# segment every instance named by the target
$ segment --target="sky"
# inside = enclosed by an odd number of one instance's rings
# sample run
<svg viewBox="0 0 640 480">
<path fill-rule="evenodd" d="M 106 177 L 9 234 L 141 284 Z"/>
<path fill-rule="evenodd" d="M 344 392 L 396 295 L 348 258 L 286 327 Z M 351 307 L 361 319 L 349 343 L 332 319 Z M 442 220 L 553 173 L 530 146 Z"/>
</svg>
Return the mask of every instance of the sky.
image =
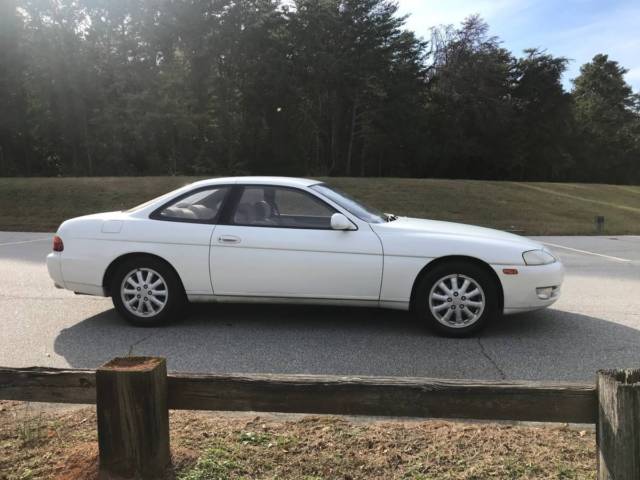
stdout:
<svg viewBox="0 0 640 480">
<path fill-rule="evenodd" d="M 451 24 L 457 25 L 467 16 L 477 13 L 490 25 L 490 34 L 499 37 L 503 42 L 503 46 L 519 56 L 525 48 L 539 47 L 556 56 L 562 56 L 571 60 L 563 81 L 566 89 L 572 88 L 571 80 L 578 75 L 580 66 L 589 61 L 598 53 L 608 54 L 610 59 L 617 61 L 629 71 L 625 77 L 627 82 L 633 86 L 635 92 L 640 92 L 640 0 L 398 0 L 401 14 L 410 14 L 407 27 L 428 40 L 430 27 L 438 25 Z"/>
</svg>

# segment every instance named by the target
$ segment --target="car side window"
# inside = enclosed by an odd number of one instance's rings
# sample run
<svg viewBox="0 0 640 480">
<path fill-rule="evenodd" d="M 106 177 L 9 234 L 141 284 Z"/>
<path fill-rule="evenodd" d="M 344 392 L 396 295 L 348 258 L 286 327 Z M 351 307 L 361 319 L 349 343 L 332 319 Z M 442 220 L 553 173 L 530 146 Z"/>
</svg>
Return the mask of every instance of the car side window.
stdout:
<svg viewBox="0 0 640 480">
<path fill-rule="evenodd" d="M 267 186 L 248 186 L 245 187 L 231 218 L 234 225 L 291 228 L 320 229 L 331 229 L 331 217 L 336 211 L 331 207 L 310 194 L 294 188 Z"/>
<path fill-rule="evenodd" d="M 200 222 L 205 223 L 214 221 L 220 212 L 225 198 L 229 190 L 229 187 L 213 187 L 200 190 L 179 199 L 161 209 L 153 214 L 152 218 L 163 220 L 191 222 Z"/>
</svg>

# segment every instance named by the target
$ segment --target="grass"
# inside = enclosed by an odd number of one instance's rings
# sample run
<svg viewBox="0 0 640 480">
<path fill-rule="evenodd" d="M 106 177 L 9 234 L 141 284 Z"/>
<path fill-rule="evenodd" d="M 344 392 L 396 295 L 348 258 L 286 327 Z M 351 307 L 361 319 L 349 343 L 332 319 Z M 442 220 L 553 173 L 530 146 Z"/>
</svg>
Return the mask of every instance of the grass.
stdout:
<svg viewBox="0 0 640 480">
<path fill-rule="evenodd" d="M 529 235 L 595 234 L 594 218 L 598 215 L 605 216 L 605 234 L 640 234 L 640 186 L 482 181 L 465 180 L 373 178 L 330 178 L 328 182 L 366 203 L 395 214 L 474 224 L 507 230 L 516 230 Z M 0 178 L 0 230 L 33 231 L 53 231 L 65 219 L 89 213 L 126 209 L 198 179 L 193 177 L 94 177 L 90 178 Z"/>
<path fill-rule="evenodd" d="M 226 480 L 230 479 L 281 480 L 361 480 L 410 480 L 557 479 L 569 480 L 596 479 L 595 434 L 561 427 L 534 427 L 436 421 L 412 422 L 390 421 L 353 421 L 331 417 L 278 416 L 246 414 L 225 415 L 181 411 L 170 414 L 173 468 L 167 477 L 179 480 Z M 0 480 L 28 479 L 91 480 L 97 479 L 96 417 L 92 408 L 40 414 L 42 433 L 25 443 L 15 426 L 24 420 L 24 405 L 17 402 L 0 402 Z"/>
<path fill-rule="evenodd" d="M 19 416 L 19 420 L 16 427 L 17 436 L 20 441 L 22 446 L 28 446 L 29 444 L 38 442 L 42 437 L 44 429 L 42 413 L 31 414 L 29 403 L 24 403 L 24 411 Z"/>
</svg>

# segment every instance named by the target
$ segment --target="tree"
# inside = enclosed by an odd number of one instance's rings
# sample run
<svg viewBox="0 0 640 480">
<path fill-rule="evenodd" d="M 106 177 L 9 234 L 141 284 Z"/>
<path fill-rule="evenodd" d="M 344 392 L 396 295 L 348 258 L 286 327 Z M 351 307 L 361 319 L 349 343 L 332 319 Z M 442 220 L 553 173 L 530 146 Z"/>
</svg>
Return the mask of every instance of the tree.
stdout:
<svg viewBox="0 0 640 480">
<path fill-rule="evenodd" d="M 25 37 L 23 15 L 17 10 L 18 2 L 13 0 L 6 0 L 0 3 L 0 113 L 0 175 L 13 175 L 24 172 L 31 173 L 31 163 L 32 159 L 29 147 L 28 124 L 26 116 L 27 106 L 27 93 L 24 87 L 26 70 Z"/>
<path fill-rule="evenodd" d="M 514 107 L 513 161 L 510 167 L 511 172 L 510 177 L 518 179 L 543 180 L 560 180 L 565 178 L 573 165 L 573 161 L 569 146 L 572 140 L 573 124 L 571 95 L 564 91 L 561 81 L 562 74 L 565 72 L 568 60 L 562 57 L 554 57 L 536 49 L 525 50 L 525 56 L 517 61 L 515 67 L 515 81 L 511 96 Z"/>
<path fill-rule="evenodd" d="M 581 67 L 580 74 L 574 81 L 573 95 L 575 104 L 575 115 L 582 147 L 579 152 L 579 167 L 584 179 L 604 179 L 615 182 L 627 182 L 640 181 L 640 117 L 638 108 L 639 98 L 624 80 L 624 75 L 627 71 L 615 61 L 609 60 L 608 55 L 598 54 L 588 63 Z"/>
<path fill-rule="evenodd" d="M 310 171 L 320 174 L 341 175 L 376 174 L 383 169 L 382 163 L 393 165 L 400 155 L 396 148 L 391 157 L 378 148 L 383 142 L 387 148 L 393 134 L 389 130 L 389 107 L 396 85 L 403 84 L 405 88 L 395 99 L 398 113 L 403 106 L 408 119 L 423 106 L 416 99 L 423 89 L 422 76 L 421 43 L 410 33 L 402 30 L 403 19 L 397 16 L 397 4 L 384 0 L 349 1 L 326 0 L 301 0 L 296 3 L 296 14 L 291 18 L 292 54 L 298 109 L 296 115 L 304 129 L 298 130 L 302 144 L 308 144 L 304 157 Z M 395 123 L 392 128 L 398 131 L 404 123 Z M 414 102 L 405 102 L 406 97 L 411 97 Z"/>
<path fill-rule="evenodd" d="M 395 176 L 631 182 L 640 180 L 640 101 L 623 79 L 625 69 L 602 54 L 583 67 L 572 93 L 565 92 L 560 81 L 568 61 L 536 49 L 526 50 L 520 59 L 507 50 L 479 16 L 470 16 L 459 26 L 437 27 L 426 42 L 407 29 L 394 0 L 161 0 L 150 2 L 123 0 L 3 0 L 0 7 L 0 175 L 254 174 Z"/>
<path fill-rule="evenodd" d="M 460 28 L 447 27 L 433 30 L 431 46 L 432 63 L 429 71 L 428 90 L 429 140 L 431 152 L 423 174 L 440 175 L 456 178 L 466 177 L 477 178 L 504 178 L 509 168 L 510 148 L 514 111 L 510 96 L 515 77 L 515 61 L 510 53 L 501 46 L 497 38 L 488 35 L 488 26 L 479 16 L 471 16 L 464 21 Z"/>
</svg>

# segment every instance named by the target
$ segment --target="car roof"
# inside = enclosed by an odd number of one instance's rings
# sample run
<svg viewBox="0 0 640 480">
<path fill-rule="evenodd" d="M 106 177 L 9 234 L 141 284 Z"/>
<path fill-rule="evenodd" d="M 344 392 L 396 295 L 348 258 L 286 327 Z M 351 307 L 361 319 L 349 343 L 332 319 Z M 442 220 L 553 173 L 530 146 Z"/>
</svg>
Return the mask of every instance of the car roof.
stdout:
<svg viewBox="0 0 640 480">
<path fill-rule="evenodd" d="M 203 180 L 194 183 L 189 186 L 196 187 L 221 184 L 246 184 L 269 185 L 273 185 L 299 187 L 306 187 L 323 182 L 311 179 L 288 177 L 266 176 L 240 176 L 236 177 L 222 177 Z"/>
</svg>

